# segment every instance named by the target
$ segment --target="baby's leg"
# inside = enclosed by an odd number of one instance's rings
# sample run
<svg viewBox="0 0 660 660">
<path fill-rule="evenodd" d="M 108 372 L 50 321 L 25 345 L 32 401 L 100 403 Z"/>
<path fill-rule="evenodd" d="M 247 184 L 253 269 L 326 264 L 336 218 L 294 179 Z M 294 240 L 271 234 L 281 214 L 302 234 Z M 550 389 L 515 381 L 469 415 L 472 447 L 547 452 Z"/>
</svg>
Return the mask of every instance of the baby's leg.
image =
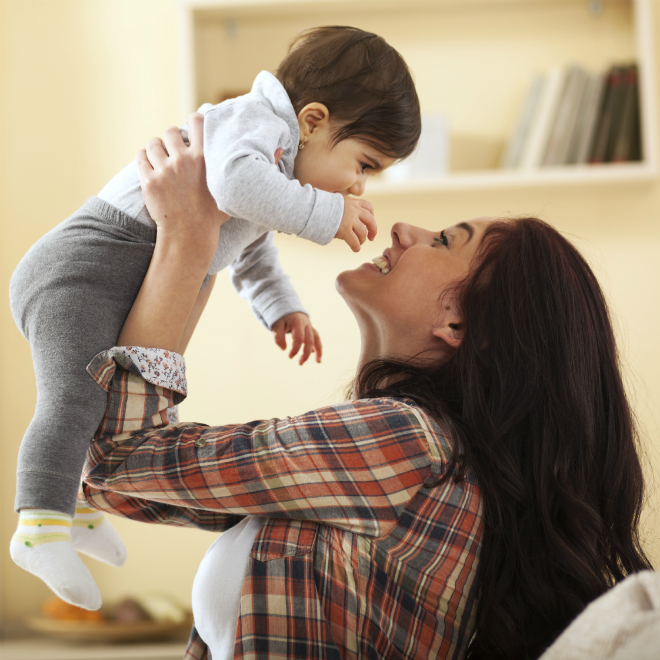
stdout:
<svg viewBox="0 0 660 660">
<path fill-rule="evenodd" d="M 18 531 L 11 543 L 12 556 L 18 564 L 37 575 L 65 600 L 90 609 L 100 607 L 100 595 L 91 577 L 71 545 L 71 538 L 84 552 L 115 565 L 122 565 L 126 552 L 121 540 L 109 523 L 96 515 L 81 511 L 71 527 L 82 469 L 89 444 L 105 411 L 107 396 L 84 370 L 95 354 L 114 345 L 122 324 L 138 291 L 150 260 L 153 244 L 141 234 L 146 228 L 130 224 L 135 222 L 105 204 L 93 210 L 108 213 L 101 219 L 83 209 L 67 221 L 65 230 L 53 232 L 29 253 L 16 271 L 11 284 L 12 310 L 19 326 L 30 342 L 37 383 L 37 403 L 34 417 L 21 444 L 18 463 L 16 508 L 21 512 Z"/>
<path fill-rule="evenodd" d="M 101 595 L 91 575 L 77 554 L 71 540 L 76 536 L 74 513 L 82 469 L 89 444 L 104 413 L 108 395 L 84 372 L 89 355 L 85 349 L 85 334 L 93 331 L 70 305 L 60 307 L 62 314 L 47 303 L 40 306 L 41 321 L 39 329 L 30 335 L 37 386 L 37 403 L 34 416 L 25 435 L 19 452 L 16 507 L 20 510 L 19 526 L 10 546 L 12 558 L 20 566 L 38 576 L 59 596 L 68 602 L 92 610 L 101 606 Z M 126 550 L 120 538 L 113 548 L 118 558 L 125 558 Z M 94 521 L 99 529 L 88 532 L 114 530 L 107 521 Z M 52 296 L 54 306 L 62 303 L 56 293 Z M 78 342 L 74 335 L 77 329 Z"/>
<path fill-rule="evenodd" d="M 88 447 L 103 416 L 107 402 L 107 395 L 86 373 L 85 368 L 91 359 L 86 351 L 82 352 L 78 346 L 85 341 L 75 342 L 63 332 L 60 324 L 56 324 L 52 332 L 42 331 L 31 342 L 37 389 L 37 400 L 35 413 L 20 447 L 18 459 L 16 509 L 20 510 L 28 508 L 51 509 L 73 516 L 83 467 Z M 86 328 L 80 327 L 80 334 L 84 333 Z"/>
</svg>

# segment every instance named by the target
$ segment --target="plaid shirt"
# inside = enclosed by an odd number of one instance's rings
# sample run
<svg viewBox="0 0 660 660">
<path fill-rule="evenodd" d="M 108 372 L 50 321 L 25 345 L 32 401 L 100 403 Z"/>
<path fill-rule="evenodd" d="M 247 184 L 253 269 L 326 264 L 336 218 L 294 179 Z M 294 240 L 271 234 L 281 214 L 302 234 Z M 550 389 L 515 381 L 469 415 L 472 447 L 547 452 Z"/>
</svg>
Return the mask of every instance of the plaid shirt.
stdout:
<svg viewBox="0 0 660 660">
<path fill-rule="evenodd" d="M 390 398 L 359 400 L 319 409 L 297 417 L 218 427 L 193 424 L 167 425 L 167 408 L 183 399 L 186 385 L 173 353 L 130 348 L 109 350 L 97 356 L 87 370 L 109 393 L 109 407 L 89 452 L 85 472 L 85 496 L 96 507 L 136 520 L 197 527 L 217 532 L 226 530 L 247 515 L 267 516 L 254 543 L 243 584 L 234 658 L 299 659 L 382 658 L 462 658 L 473 630 L 478 587 L 476 577 L 483 522 L 480 493 L 472 473 L 458 484 L 451 479 L 438 487 L 452 450 L 439 424 L 413 402 Z M 210 660 L 208 649 L 193 627 L 185 660 Z"/>
</svg>

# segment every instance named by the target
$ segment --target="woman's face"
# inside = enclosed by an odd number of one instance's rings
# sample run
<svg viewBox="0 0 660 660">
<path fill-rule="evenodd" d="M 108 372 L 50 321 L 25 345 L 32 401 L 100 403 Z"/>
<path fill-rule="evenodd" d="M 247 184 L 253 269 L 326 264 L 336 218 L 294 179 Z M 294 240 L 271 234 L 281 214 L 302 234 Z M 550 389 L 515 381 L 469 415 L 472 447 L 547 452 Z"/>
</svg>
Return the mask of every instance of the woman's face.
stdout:
<svg viewBox="0 0 660 660">
<path fill-rule="evenodd" d="M 375 340 L 379 354 L 396 352 L 413 355 L 432 347 L 440 348 L 439 340 L 455 345 L 459 343 L 462 332 L 461 323 L 452 300 L 451 289 L 467 275 L 486 228 L 496 218 L 476 218 L 435 232 L 403 223 L 396 223 L 391 229 L 392 246 L 385 250 L 378 266 L 373 263 L 366 263 L 354 270 L 342 272 L 336 282 L 338 290 L 355 315 L 367 341 Z"/>
</svg>

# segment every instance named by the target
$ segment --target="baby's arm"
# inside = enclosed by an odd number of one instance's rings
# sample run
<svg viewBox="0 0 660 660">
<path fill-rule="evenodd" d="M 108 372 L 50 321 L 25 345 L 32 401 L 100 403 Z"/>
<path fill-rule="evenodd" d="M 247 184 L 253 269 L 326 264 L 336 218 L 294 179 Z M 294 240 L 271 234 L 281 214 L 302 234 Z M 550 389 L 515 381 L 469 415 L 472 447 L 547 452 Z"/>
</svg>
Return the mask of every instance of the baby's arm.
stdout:
<svg viewBox="0 0 660 660">
<path fill-rule="evenodd" d="M 204 116 L 204 151 L 209 189 L 220 209 L 233 216 L 253 222 L 266 228 L 279 230 L 324 245 L 334 238 L 340 225 L 344 208 L 344 199 L 341 194 L 322 191 L 290 179 L 275 165 L 274 154 L 278 148 L 284 149 L 285 159 L 292 159 L 298 146 L 292 143 L 291 133 L 287 124 L 260 103 L 239 100 L 211 108 Z"/>
<path fill-rule="evenodd" d="M 248 302 L 253 313 L 267 328 L 273 331 L 276 344 L 285 351 L 286 347 L 285 334 L 292 333 L 293 346 L 288 357 L 293 358 L 302 346 L 303 350 L 300 360 L 300 365 L 304 363 L 313 351 L 316 356 L 316 361 L 321 362 L 321 343 L 318 334 L 309 321 L 309 317 L 288 277 L 284 272 L 279 262 L 278 251 L 274 244 L 273 232 L 268 232 L 247 247 L 229 268 L 232 284 L 237 293 Z"/>
</svg>

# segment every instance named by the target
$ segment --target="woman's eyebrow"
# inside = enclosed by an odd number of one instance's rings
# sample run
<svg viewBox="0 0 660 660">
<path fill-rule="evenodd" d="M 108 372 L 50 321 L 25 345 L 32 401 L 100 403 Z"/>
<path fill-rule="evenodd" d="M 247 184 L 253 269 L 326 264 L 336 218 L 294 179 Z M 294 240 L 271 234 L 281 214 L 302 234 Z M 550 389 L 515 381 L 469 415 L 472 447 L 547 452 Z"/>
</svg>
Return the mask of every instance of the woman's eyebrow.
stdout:
<svg viewBox="0 0 660 660">
<path fill-rule="evenodd" d="M 461 222 L 456 225 L 457 227 L 465 230 L 469 235 L 468 239 L 466 243 L 470 241 L 472 239 L 474 232 L 472 226 L 465 222 Z"/>
</svg>

